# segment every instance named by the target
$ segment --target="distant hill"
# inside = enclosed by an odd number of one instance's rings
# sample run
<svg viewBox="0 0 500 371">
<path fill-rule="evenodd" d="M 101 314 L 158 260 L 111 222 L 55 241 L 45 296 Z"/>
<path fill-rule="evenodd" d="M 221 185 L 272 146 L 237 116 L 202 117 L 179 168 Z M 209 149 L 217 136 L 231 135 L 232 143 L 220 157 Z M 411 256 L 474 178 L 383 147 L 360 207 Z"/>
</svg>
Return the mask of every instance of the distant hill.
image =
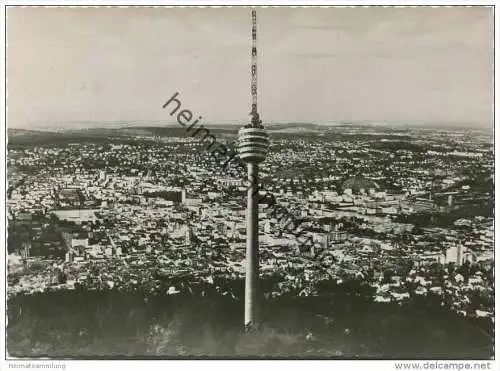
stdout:
<svg viewBox="0 0 500 371">
<path fill-rule="evenodd" d="M 130 139 L 141 137 L 189 137 L 197 129 L 193 129 L 189 132 L 178 124 L 153 122 L 150 126 L 143 125 L 123 124 L 123 125 L 102 123 L 100 127 L 95 126 L 85 128 L 77 127 L 53 129 L 40 129 L 32 130 L 8 128 L 8 146 L 17 146 L 51 144 L 61 144 L 76 141 L 89 141 L 98 142 L 102 141 Z M 352 137 L 353 135 L 366 140 L 380 140 L 384 138 L 392 139 L 397 135 L 399 140 L 409 140 L 412 132 L 421 130 L 426 131 L 432 130 L 429 126 L 388 125 L 376 123 L 370 124 L 348 123 L 314 123 L 293 122 L 289 123 L 264 123 L 267 130 L 274 137 L 297 135 L 316 136 L 321 135 L 327 137 L 334 136 L 337 140 L 342 136 Z M 212 124 L 202 123 L 203 127 L 216 137 L 235 137 L 241 126 L 234 124 Z M 443 131 L 457 130 L 471 134 L 489 135 L 479 129 L 448 128 L 442 128 Z"/>
<path fill-rule="evenodd" d="M 8 146 L 24 146 L 54 144 L 62 144 L 74 142 L 106 142 L 116 140 L 124 140 L 145 137 L 189 137 L 190 134 L 186 132 L 186 129 L 178 126 L 153 127 L 139 127 L 105 128 L 70 129 L 66 130 L 49 131 L 18 129 L 7 129 Z M 217 136 L 227 135 L 236 136 L 239 127 L 219 127 L 206 127 L 211 134 Z M 199 134 L 200 138 L 203 135 Z"/>
<path fill-rule="evenodd" d="M 126 137 L 127 135 L 120 134 L 120 132 L 115 129 L 100 129 L 69 130 L 49 131 L 17 129 L 7 129 L 8 146 L 17 146 L 55 144 L 61 144 L 73 142 L 88 141 L 106 141 L 112 137 Z"/>
</svg>

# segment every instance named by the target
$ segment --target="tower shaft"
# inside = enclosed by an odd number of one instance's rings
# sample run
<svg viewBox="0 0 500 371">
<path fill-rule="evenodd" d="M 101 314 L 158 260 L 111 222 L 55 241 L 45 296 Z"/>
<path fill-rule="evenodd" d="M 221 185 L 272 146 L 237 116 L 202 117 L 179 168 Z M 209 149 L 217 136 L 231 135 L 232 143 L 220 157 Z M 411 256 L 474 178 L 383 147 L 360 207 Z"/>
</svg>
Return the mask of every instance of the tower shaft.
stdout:
<svg viewBox="0 0 500 371">
<path fill-rule="evenodd" d="M 247 211 L 246 216 L 247 232 L 246 241 L 245 294 L 245 312 L 244 316 L 245 322 L 245 326 L 250 327 L 256 326 L 258 321 L 259 296 L 259 251 L 258 238 L 259 234 L 258 227 L 258 204 L 257 202 L 258 192 L 255 192 L 253 187 L 249 187 L 247 194 Z M 255 163 L 248 163 L 248 181 L 258 183 L 258 165 Z"/>
</svg>

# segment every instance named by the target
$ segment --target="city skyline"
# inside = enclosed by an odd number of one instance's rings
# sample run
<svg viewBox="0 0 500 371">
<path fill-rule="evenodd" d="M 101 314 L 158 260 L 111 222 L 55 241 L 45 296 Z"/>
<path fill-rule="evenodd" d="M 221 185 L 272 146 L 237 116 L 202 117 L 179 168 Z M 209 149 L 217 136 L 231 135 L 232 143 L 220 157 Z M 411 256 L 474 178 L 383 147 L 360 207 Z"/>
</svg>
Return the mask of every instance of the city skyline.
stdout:
<svg viewBox="0 0 500 371">
<path fill-rule="evenodd" d="M 240 124 L 248 120 L 250 96 L 248 70 L 248 7 L 223 9 L 168 8 L 162 9 L 95 9 L 17 8 L 8 10 L 8 124 L 10 128 L 55 127 L 78 122 L 136 122 L 140 124 L 169 120 L 161 106 L 173 91 L 179 91 L 186 105 L 210 124 Z M 458 8 L 357 8 L 259 9 L 262 39 L 260 47 L 260 110 L 264 122 L 373 122 L 460 125 L 474 127 L 492 126 L 493 121 L 493 8 Z"/>
</svg>

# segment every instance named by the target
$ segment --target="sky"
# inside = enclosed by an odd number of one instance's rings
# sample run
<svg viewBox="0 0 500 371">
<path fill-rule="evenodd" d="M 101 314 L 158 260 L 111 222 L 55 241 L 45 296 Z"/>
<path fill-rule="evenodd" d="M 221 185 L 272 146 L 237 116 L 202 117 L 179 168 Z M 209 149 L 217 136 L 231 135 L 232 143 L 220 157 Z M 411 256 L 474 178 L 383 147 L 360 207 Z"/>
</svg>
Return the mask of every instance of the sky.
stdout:
<svg viewBox="0 0 500 371">
<path fill-rule="evenodd" d="M 251 101 L 250 88 L 251 15 L 249 8 L 26 8 L 14 7 L 7 10 L 7 92 L 8 126 L 13 128 L 58 127 L 89 123 L 145 123 L 173 120 L 162 106 L 177 91 L 182 105 L 206 123 L 242 124 L 248 121 Z M 258 8 L 259 113 L 264 122 L 371 122 L 435 124 L 481 127 L 493 125 L 493 9 L 485 7 L 358 8 Z"/>
</svg>

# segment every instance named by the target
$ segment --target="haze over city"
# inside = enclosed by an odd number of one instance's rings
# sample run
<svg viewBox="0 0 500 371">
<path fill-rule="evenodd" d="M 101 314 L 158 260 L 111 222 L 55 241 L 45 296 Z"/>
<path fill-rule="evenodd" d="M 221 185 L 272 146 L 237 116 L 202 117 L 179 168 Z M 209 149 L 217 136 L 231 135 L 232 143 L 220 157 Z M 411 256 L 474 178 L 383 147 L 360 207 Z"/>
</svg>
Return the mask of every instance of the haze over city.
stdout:
<svg viewBox="0 0 500 371">
<path fill-rule="evenodd" d="M 8 10 L 8 124 L 10 128 L 73 127 L 89 124 L 130 123 L 144 124 L 172 120 L 161 107 L 171 95 L 178 91 L 184 105 L 209 123 L 239 124 L 248 121 L 250 95 L 249 86 L 249 30 L 248 7 L 218 9 L 122 8 L 100 9 L 13 8 Z M 327 123 L 343 122 L 459 125 L 473 127 L 489 127 L 493 122 L 493 8 L 422 8 L 400 8 L 260 9 L 259 45 L 259 104 L 263 122 L 304 122 Z"/>
</svg>

